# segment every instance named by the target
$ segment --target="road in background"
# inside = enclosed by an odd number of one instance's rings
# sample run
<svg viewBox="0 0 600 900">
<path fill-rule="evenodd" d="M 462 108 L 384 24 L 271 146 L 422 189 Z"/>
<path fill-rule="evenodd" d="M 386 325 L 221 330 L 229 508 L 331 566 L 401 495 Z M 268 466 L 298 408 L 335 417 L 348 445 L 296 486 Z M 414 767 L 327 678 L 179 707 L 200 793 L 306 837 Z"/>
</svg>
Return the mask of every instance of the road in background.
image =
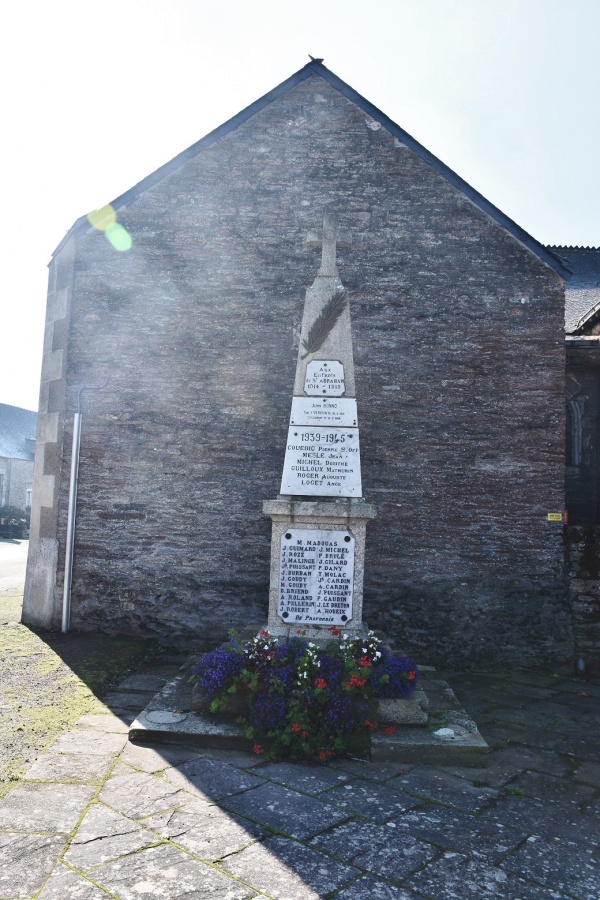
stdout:
<svg viewBox="0 0 600 900">
<path fill-rule="evenodd" d="M 10 621 L 20 622 L 29 540 L 9 540 L 0 539 L 0 624 Z"/>
</svg>

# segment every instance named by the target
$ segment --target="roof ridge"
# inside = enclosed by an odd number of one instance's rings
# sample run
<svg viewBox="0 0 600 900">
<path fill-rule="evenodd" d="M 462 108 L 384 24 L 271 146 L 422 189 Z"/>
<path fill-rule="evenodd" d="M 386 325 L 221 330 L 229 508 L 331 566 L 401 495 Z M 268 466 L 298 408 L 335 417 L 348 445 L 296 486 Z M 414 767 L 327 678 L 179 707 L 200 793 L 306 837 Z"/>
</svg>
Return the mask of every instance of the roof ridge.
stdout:
<svg viewBox="0 0 600 900">
<path fill-rule="evenodd" d="M 12 404 L 0 403 L 0 407 L 4 407 L 8 409 L 18 410 L 34 414 L 34 415 L 38 415 L 38 411 L 18 406 Z"/>
<path fill-rule="evenodd" d="M 600 251 L 600 246 L 586 245 L 555 245 L 550 244 L 546 245 L 547 249 L 558 250 L 591 250 Z"/>
</svg>

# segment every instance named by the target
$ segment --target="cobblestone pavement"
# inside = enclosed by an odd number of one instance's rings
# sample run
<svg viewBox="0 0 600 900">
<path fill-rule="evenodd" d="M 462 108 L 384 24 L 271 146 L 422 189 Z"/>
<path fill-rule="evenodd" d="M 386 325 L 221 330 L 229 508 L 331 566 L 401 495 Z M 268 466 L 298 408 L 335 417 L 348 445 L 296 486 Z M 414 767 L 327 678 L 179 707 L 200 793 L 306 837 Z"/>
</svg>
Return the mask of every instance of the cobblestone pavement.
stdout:
<svg viewBox="0 0 600 900">
<path fill-rule="evenodd" d="M 0 804 L 0 898 L 38 898 L 42 900 L 138 900 L 145 896 L 174 900 L 234 900 L 257 897 L 297 900 L 334 897 L 344 900 L 404 900 L 419 898 L 570 898 L 598 900 L 600 890 L 600 685 L 550 676 L 445 675 L 492 748 L 487 768 L 475 769 L 341 761 L 327 768 L 310 768 L 289 763 L 265 764 L 239 752 L 205 751 L 178 746 L 128 744 L 127 724 L 165 680 L 165 675 L 130 676 L 107 701 L 112 713 L 86 715 L 35 763 Z"/>
</svg>

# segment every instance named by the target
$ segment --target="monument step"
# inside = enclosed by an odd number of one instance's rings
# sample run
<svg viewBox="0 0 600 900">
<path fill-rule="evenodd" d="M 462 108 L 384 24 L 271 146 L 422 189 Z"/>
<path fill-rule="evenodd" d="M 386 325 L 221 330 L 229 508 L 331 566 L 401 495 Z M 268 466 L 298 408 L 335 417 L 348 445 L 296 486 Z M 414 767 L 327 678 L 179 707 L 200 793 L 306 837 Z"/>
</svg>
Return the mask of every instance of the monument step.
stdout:
<svg viewBox="0 0 600 900">
<path fill-rule="evenodd" d="M 421 689 L 428 703 L 427 725 L 399 725 L 387 734 L 380 729 L 371 736 L 370 757 L 372 761 L 386 760 L 434 765 L 485 766 L 489 747 L 447 683 L 430 667 L 419 667 L 421 674 Z M 238 724 L 198 714 L 192 711 L 192 683 L 190 679 L 191 662 L 178 676 L 161 690 L 131 724 L 129 734 L 130 741 L 195 745 L 199 747 L 233 749 L 251 752 L 251 741 L 245 738 Z"/>
</svg>

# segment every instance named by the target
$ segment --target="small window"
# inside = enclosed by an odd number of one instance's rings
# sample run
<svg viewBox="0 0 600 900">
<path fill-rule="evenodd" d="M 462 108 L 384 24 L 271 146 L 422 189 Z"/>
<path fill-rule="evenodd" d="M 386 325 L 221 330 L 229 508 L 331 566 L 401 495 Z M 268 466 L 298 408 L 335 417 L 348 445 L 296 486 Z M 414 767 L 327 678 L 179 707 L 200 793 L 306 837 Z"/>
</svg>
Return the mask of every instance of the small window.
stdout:
<svg viewBox="0 0 600 900">
<path fill-rule="evenodd" d="M 32 488 L 27 488 L 26 491 L 25 505 L 25 509 L 30 509 L 32 504 Z"/>
</svg>

